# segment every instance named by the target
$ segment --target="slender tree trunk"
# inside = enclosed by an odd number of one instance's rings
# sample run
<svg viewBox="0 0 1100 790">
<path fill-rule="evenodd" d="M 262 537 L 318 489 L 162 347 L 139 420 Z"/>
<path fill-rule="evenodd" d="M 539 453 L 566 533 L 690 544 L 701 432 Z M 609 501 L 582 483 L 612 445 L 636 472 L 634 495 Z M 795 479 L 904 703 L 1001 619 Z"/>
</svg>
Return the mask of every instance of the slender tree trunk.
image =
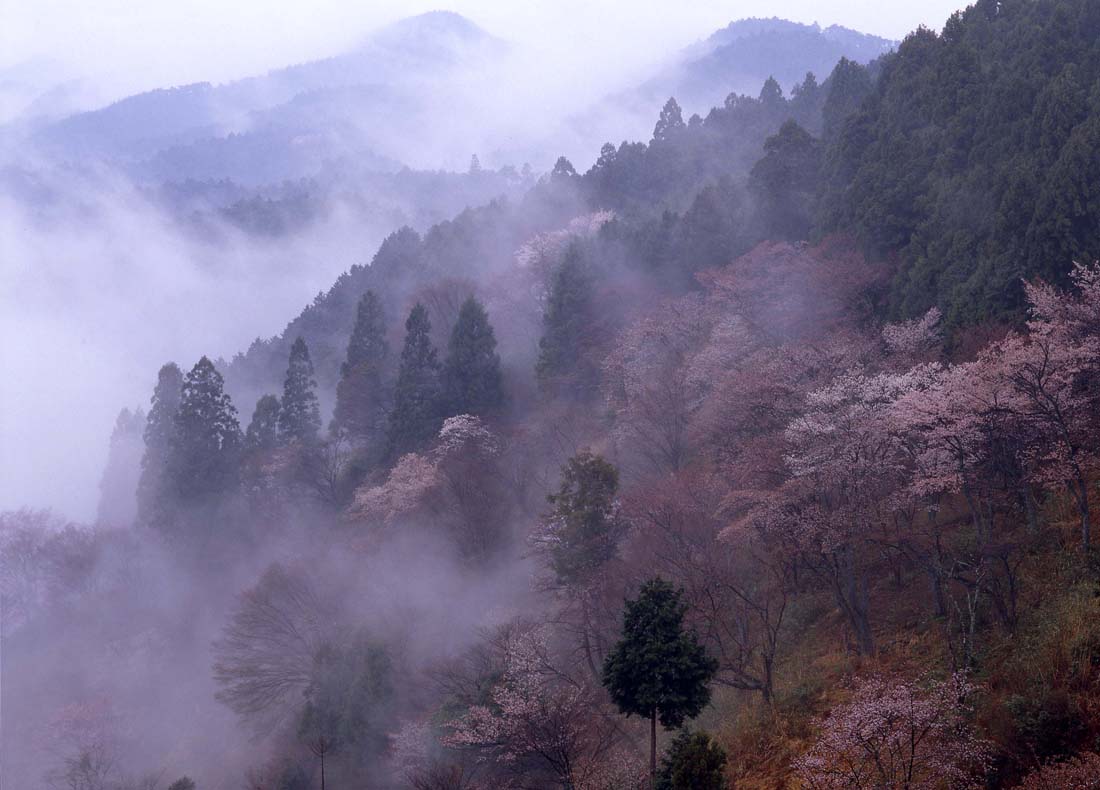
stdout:
<svg viewBox="0 0 1100 790">
<path fill-rule="evenodd" d="M 321 770 L 321 790 L 325 790 L 325 776 L 324 757 L 324 753 L 320 754 Z"/>
<path fill-rule="evenodd" d="M 1077 473 L 1075 483 L 1075 496 L 1079 509 L 1081 528 L 1081 542 L 1083 551 L 1086 553 L 1090 550 L 1091 544 L 1090 514 L 1087 484 L 1082 475 Z"/>
<path fill-rule="evenodd" d="M 657 764 L 657 748 L 656 744 L 657 740 L 657 712 L 655 707 L 651 715 L 650 774 L 650 784 L 651 790 L 656 790 Z"/>
</svg>

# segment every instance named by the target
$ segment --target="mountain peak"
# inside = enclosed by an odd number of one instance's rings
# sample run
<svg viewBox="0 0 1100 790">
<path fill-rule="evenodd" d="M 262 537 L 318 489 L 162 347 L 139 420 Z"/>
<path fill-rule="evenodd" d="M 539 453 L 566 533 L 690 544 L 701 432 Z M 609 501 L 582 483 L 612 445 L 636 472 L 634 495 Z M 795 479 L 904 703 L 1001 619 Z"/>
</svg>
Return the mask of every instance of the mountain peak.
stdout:
<svg viewBox="0 0 1100 790">
<path fill-rule="evenodd" d="M 503 43 L 468 18 L 453 11 L 435 10 L 398 20 L 371 34 L 363 43 L 364 47 L 406 48 L 430 45 L 461 46 Z"/>
</svg>

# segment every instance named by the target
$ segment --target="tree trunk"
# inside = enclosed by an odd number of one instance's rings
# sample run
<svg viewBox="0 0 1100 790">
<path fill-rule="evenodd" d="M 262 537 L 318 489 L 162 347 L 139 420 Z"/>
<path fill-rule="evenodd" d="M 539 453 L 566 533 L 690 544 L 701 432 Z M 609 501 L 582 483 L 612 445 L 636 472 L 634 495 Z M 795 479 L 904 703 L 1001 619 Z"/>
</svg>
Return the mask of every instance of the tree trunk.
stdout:
<svg viewBox="0 0 1100 790">
<path fill-rule="evenodd" d="M 650 773 L 650 784 L 651 790 L 655 790 L 657 778 L 657 760 L 656 756 L 657 752 L 657 712 L 655 707 L 651 715 Z"/>
<path fill-rule="evenodd" d="M 1087 554 L 1091 547 L 1090 515 L 1087 484 L 1082 475 L 1078 474 L 1076 477 L 1076 489 L 1075 493 L 1080 515 L 1081 531 L 1081 538 L 1082 550 Z"/>
<path fill-rule="evenodd" d="M 320 756 L 321 770 L 321 790 L 325 790 L 325 778 L 324 755 L 323 751 Z"/>
</svg>

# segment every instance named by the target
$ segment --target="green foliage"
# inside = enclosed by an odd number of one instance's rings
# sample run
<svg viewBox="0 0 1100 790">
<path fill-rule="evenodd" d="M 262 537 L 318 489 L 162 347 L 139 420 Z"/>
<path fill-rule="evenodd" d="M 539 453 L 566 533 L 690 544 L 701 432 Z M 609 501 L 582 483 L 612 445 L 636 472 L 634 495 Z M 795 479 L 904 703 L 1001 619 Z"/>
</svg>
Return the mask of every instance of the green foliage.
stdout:
<svg viewBox="0 0 1100 790">
<path fill-rule="evenodd" d="M 724 772 L 726 761 L 725 751 L 704 732 L 691 732 L 685 729 L 672 741 L 664 758 L 657 777 L 656 790 L 721 790 L 725 787 Z"/>
<path fill-rule="evenodd" d="M 901 255 L 891 294 L 892 312 L 904 318 L 920 314 L 936 304 L 953 324 L 1023 316 L 1024 301 L 1021 280 L 1038 276 L 1062 285 L 1074 260 L 1090 261 L 1100 257 L 1100 204 L 1094 187 L 1100 177 L 1100 6 L 1090 0 L 1054 0 L 1043 2 L 982 0 L 949 20 L 940 36 L 924 28 L 912 33 L 884 63 L 879 81 L 855 114 L 839 125 L 830 113 L 847 114 L 864 89 L 855 67 L 838 68 L 835 90 L 826 104 L 826 132 L 831 138 L 821 200 L 820 228 L 824 231 L 854 232 L 875 252 Z"/>
<path fill-rule="evenodd" d="M 560 584 L 580 584 L 613 557 L 627 526 L 620 515 L 616 498 L 619 482 L 617 469 L 600 456 L 585 450 L 570 459 L 562 469 L 562 480 L 557 492 L 546 497 L 552 508 L 546 518 L 549 529 L 548 546 L 551 565 Z"/>
<path fill-rule="evenodd" d="M 665 728 L 678 727 L 687 719 L 697 716 L 708 703 L 711 695 L 709 684 L 717 671 L 719 663 L 708 655 L 694 634 L 684 629 L 683 620 L 687 607 L 682 601 L 682 592 L 658 577 L 643 584 L 637 599 L 625 603 L 622 637 L 608 655 L 603 667 L 603 683 L 617 707 L 623 714 L 657 718 Z"/>
<path fill-rule="evenodd" d="M 448 415 L 464 414 L 483 415 L 497 413 L 503 405 L 504 395 L 499 356 L 496 352 L 496 340 L 485 309 L 479 301 L 471 297 L 463 303 L 449 340 L 448 351 L 442 374 L 443 397 Z"/>
<path fill-rule="evenodd" d="M 185 775 L 168 786 L 168 790 L 196 790 L 196 785 L 194 781 Z"/>
<path fill-rule="evenodd" d="M 818 142 L 794 121 L 789 119 L 780 129 L 778 133 L 764 142 L 765 155 L 753 168 L 750 174 L 750 188 L 757 200 L 762 236 L 772 240 L 800 240 L 808 237 L 813 223 L 814 202 L 821 164 L 821 154 Z"/>
<path fill-rule="evenodd" d="M 396 457 L 416 449 L 435 437 L 442 423 L 439 376 L 440 370 L 436 349 L 432 345 L 430 337 L 431 325 L 426 308 L 418 302 L 411 310 L 406 323 L 406 335 L 400 361 L 394 396 L 394 406 L 390 416 L 387 437 L 390 457 Z"/>
<path fill-rule="evenodd" d="M 185 377 L 182 387 L 179 408 L 175 418 L 175 430 L 169 455 L 168 471 L 178 503 L 193 504 L 235 489 L 238 481 L 238 463 L 242 437 L 235 409 L 228 394 L 224 392 L 222 376 L 204 355 Z"/>
<path fill-rule="evenodd" d="M 358 304 L 355 324 L 348 344 L 346 358 L 341 367 L 341 376 L 337 389 L 333 425 L 333 431 L 344 431 L 354 438 L 369 443 L 379 441 L 384 430 L 387 400 L 384 384 L 385 368 L 390 353 L 385 336 L 385 319 L 381 300 L 373 290 L 368 290 Z"/>
<path fill-rule="evenodd" d="M 261 397 L 257 402 L 245 434 L 245 447 L 249 452 L 268 451 L 275 448 L 278 443 L 278 428 L 281 408 L 278 397 L 268 394 Z"/>
<path fill-rule="evenodd" d="M 309 443 L 316 441 L 321 425 L 321 420 L 313 365 L 304 338 L 298 337 L 292 345 L 286 374 L 279 418 L 279 437 L 282 442 L 298 441 Z"/>
<path fill-rule="evenodd" d="M 856 112 L 866 97 L 872 92 L 873 84 L 867 69 L 843 56 L 834 69 L 830 77 L 830 88 L 822 108 L 823 137 L 830 140 L 834 138 L 847 118 Z"/>
<path fill-rule="evenodd" d="M 575 390 L 584 390 L 594 383 L 595 372 L 587 355 L 590 342 L 593 317 L 591 296 L 592 282 L 582 260 L 580 248 L 575 244 L 569 247 L 562 263 L 554 275 L 543 319 L 544 332 L 539 342 L 539 354 L 536 364 L 536 375 L 542 387 L 549 387 L 568 381 Z"/>
<path fill-rule="evenodd" d="M 138 519 L 141 524 L 153 525 L 163 520 L 165 514 L 162 509 L 166 492 L 167 472 L 170 450 L 175 440 L 177 419 L 183 383 L 183 375 L 176 363 L 167 363 L 160 369 L 143 435 L 145 448 L 141 463 L 141 473 L 137 489 Z"/>
</svg>

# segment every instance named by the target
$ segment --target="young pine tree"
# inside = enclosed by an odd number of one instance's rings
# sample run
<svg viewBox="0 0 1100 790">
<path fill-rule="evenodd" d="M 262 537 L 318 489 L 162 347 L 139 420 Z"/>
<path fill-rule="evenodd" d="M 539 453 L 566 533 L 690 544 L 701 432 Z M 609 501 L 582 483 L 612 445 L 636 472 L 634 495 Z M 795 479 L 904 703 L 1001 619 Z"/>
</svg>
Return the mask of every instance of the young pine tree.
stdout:
<svg viewBox="0 0 1100 790">
<path fill-rule="evenodd" d="M 273 449 L 278 445 L 278 427 L 281 408 L 278 397 L 267 393 L 258 400 L 245 435 L 245 445 L 248 452 L 267 451 Z"/>
<path fill-rule="evenodd" d="M 137 492 L 137 522 L 144 525 L 159 525 L 166 516 L 165 508 L 168 484 L 167 467 L 176 431 L 176 418 L 180 403 L 183 375 L 176 363 L 168 363 L 160 368 L 143 434 L 144 446 Z"/>
<path fill-rule="evenodd" d="M 554 275 L 545 314 L 543 318 L 544 332 L 539 344 L 539 354 L 536 364 L 536 375 L 542 388 L 549 388 L 571 377 L 578 388 L 584 389 L 592 383 L 590 365 L 586 358 L 592 320 L 591 293 L 592 283 L 584 268 L 580 250 L 575 244 L 567 250 L 564 260 Z"/>
<path fill-rule="evenodd" d="M 683 620 L 687 607 L 682 601 L 682 592 L 658 577 L 643 584 L 638 599 L 626 601 L 622 637 L 608 655 L 603 668 L 603 684 L 622 714 L 643 716 L 650 720 L 650 761 L 651 785 L 656 785 L 656 737 L 658 720 L 666 728 L 681 727 L 685 720 L 697 716 L 710 700 L 709 684 L 718 669 L 718 663 L 709 656 L 694 634 L 684 629 Z"/>
<path fill-rule="evenodd" d="M 367 291 L 358 303 L 356 319 L 348 345 L 346 360 L 341 367 L 341 378 L 338 384 L 335 410 L 332 425 L 333 433 L 343 433 L 358 442 L 375 443 L 383 435 L 386 410 L 386 394 L 384 390 L 384 376 L 389 350 L 385 337 L 385 321 L 381 301 L 373 291 Z"/>
<path fill-rule="evenodd" d="M 282 443 L 296 440 L 310 444 L 316 440 L 321 426 L 320 413 L 313 368 L 308 349 L 303 338 L 298 337 L 292 346 L 290 353 L 279 417 L 279 436 Z"/>
<path fill-rule="evenodd" d="M 448 415 L 469 414 L 478 416 L 497 412 L 503 404 L 504 396 L 499 357 L 495 350 L 496 340 L 485 309 L 476 299 L 470 297 L 463 303 L 449 340 L 448 353 L 443 372 L 443 395 Z"/>
<path fill-rule="evenodd" d="M 184 378 L 178 410 L 175 416 L 174 434 L 169 455 L 168 470 L 174 494 L 182 506 L 202 504 L 210 498 L 230 491 L 237 486 L 239 456 L 242 438 L 236 410 L 224 389 L 223 378 L 205 355 Z"/>
<path fill-rule="evenodd" d="M 656 782 L 656 790 L 722 790 L 726 787 L 724 772 L 727 758 L 724 750 L 704 732 L 691 732 L 685 729 L 672 741 L 664 758 Z"/>
<path fill-rule="evenodd" d="M 390 415 L 388 430 L 388 456 L 394 458 L 418 448 L 434 437 L 442 424 L 439 377 L 440 367 L 436 351 L 430 340 L 431 324 L 425 307 L 418 302 L 412 309 L 406 322 L 406 335 L 400 361 L 394 396 L 394 405 Z"/>
</svg>

